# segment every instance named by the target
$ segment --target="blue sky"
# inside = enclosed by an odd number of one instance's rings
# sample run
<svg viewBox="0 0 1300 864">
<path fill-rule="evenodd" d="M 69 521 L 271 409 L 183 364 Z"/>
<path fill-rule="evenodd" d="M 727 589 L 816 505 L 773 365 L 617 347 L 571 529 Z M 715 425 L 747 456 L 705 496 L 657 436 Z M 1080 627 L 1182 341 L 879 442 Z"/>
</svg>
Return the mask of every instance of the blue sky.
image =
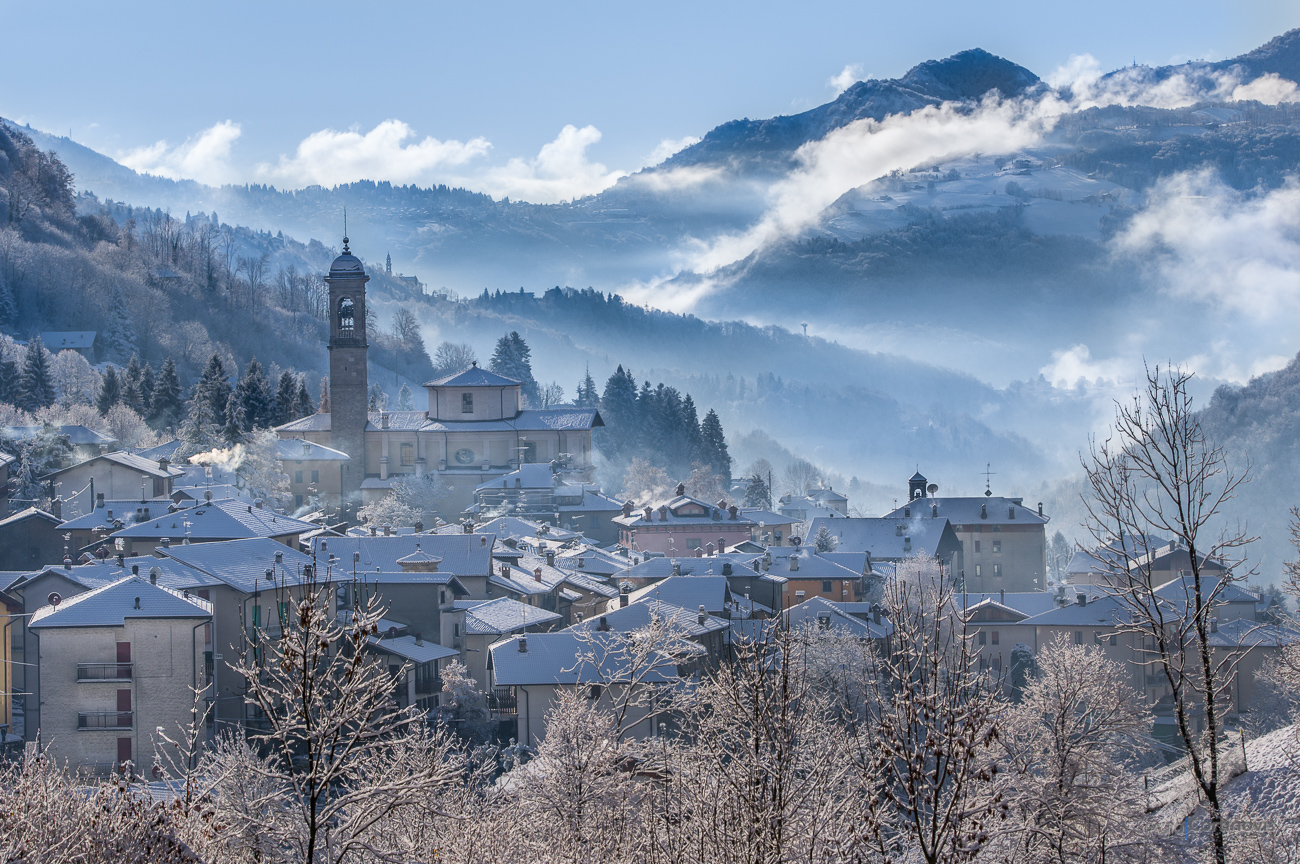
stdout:
<svg viewBox="0 0 1300 864">
<path fill-rule="evenodd" d="M 0 79 L 0 115 L 66 135 L 141 168 L 214 182 L 264 180 L 284 187 L 384 171 L 397 181 L 463 174 L 486 178 L 479 184 L 544 199 L 557 193 L 547 179 L 575 173 L 596 184 L 621 171 L 634 171 L 681 142 L 729 119 L 798 112 L 835 96 L 829 80 L 850 66 L 863 77 L 895 77 L 916 63 L 978 45 L 1045 75 L 1077 54 L 1091 54 L 1105 70 L 1132 61 L 1160 64 L 1196 58 L 1221 59 L 1251 49 L 1300 22 L 1294 3 L 1269 0 L 1151 2 L 1108 0 L 1065 6 L 1015 0 L 971 2 L 619 3 L 79 3 L 2 1 L 6 60 Z M 351 160 L 320 165 L 321 156 L 350 148 Z M 327 131 L 356 133 L 346 140 Z"/>
</svg>

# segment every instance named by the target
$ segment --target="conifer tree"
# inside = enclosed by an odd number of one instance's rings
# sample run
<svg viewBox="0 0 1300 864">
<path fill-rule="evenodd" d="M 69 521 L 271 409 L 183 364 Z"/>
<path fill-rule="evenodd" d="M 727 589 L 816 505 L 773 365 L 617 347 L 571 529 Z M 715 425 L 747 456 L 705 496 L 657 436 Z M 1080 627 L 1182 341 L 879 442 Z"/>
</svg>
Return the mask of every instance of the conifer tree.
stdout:
<svg viewBox="0 0 1300 864">
<path fill-rule="evenodd" d="M 587 371 L 582 382 L 579 385 L 577 389 L 576 404 L 581 407 L 598 407 L 601 396 L 591 375 L 588 367 Z"/>
<path fill-rule="evenodd" d="M 717 473 L 723 475 L 729 486 L 731 478 L 731 459 L 720 420 L 714 410 L 710 409 L 701 425 L 702 449 L 702 454 Z"/>
<path fill-rule="evenodd" d="M 683 400 L 681 416 L 686 442 L 686 447 L 689 461 L 708 461 L 707 457 L 702 452 L 703 441 L 697 409 L 691 395 L 687 394 Z"/>
<path fill-rule="evenodd" d="M 49 366 L 49 356 L 43 345 L 41 338 L 38 334 L 29 342 L 22 370 L 17 406 L 32 413 L 53 404 L 55 400 L 55 389 Z"/>
<path fill-rule="evenodd" d="M 169 358 L 165 361 L 154 385 L 150 401 L 149 421 L 152 427 L 159 430 L 167 428 L 175 429 L 180 421 L 184 407 L 182 400 L 182 390 L 173 360 Z"/>
<path fill-rule="evenodd" d="M 512 331 L 499 339 L 488 367 L 493 371 L 521 382 L 523 394 L 529 405 L 540 405 L 540 390 L 531 370 L 531 350 L 517 331 Z"/>
<path fill-rule="evenodd" d="M 414 410 L 414 406 L 412 392 L 409 386 L 404 382 L 399 389 L 397 404 L 397 410 L 406 411 Z"/>
<path fill-rule="evenodd" d="M 274 412 L 271 424 L 276 427 L 297 418 L 297 401 L 299 385 L 293 373 L 285 370 L 278 379 L 273 408 Z"/>
<path fill-rule="evenodd" d="M 152 396 L 156 383 L 156 377 L 151 364 L 145 363 L 141 371 L 139 388 L 141 396 L 142 409 L 139 413 L 147 418 L 151 410 L 152 404 Z"/>
<path fill-rule="evenodd" d="M 620 365 L 607 380 L 598 406 L 606 425 L 593 430 L 593 442 L 610 459 L 618 460 L 627 452 L 626 435 L 636 421 L 636 386 L 634 377 Z"/>
<path fill-rule="evenodd" d="M 119 378 L 119 383 L 121 390 L 120 402 L 142 416 L 145 414 L 144 395 L 141 388 L 142 382 L 142 371 L 137 354 L 132 354 L 129 363 Z"/>
<path fill-rule="evenodd" d="M 178 452 L 178 456 L 185 457 L 210 450 L 216 445 L 220 431 L 215 421 L 209 400 L 196 386 L 194 394 L 187 404 L 186 418 L 179 431 L 179 435 L 182 445 Z"/>
<path fill-rule="evenodd" d="M 237 393 L 232 392 L 228 399 L 225 413 L 226 421 L 221 433 L 226 445 L 232 447 L 237 444 L 243 443 L 245 439 L 246 423 L 246 416 L 244 407 Z"/>
<path fill-rule="evenodd" d="M 121 381 L 114 366 L 108 366 L 101 379 L 101 385 L 96 398 L 96 408 L 101 415 L 106 415 L 111 408 L 121 402 L 122 393 Z"/>
<path fill-rule="evenodd" d="M 195 393 L 207 401 L 209 413 L 215 425 L 224 426 L 226 419 L 226 408 L 233 390 L 228 380 L 224 365 L 218 355 L 214 353 L 195 388 Z"/>
<path fill-rule="evenodd" d="M 259 362 L 253 357 L 247 366 L 244 377 L 239 381 L 234 394 L 240 404 L 244 418 L 244 432 L 256 428 L 263 428 L 272 424 L 273 400 L 269 383 Z"/>
<path fill-rule="evenodd" d="M 21 385 L 21 376 L 18 365 L 12 358 L 5 356 L 0 358 L 0 403 L 13 405 L 18 402 Z"/>
<path fill-rule="evenodd" d="M 12 290 L 4 278 L 0 278 L 0 327 L 9 330 L 13 329 L 17 322 L 17 307 Z"/>
<path fill-rule="evenodd" d="M 316 410 L 305 382 L 305 375 L 299 381 L 298 392 L 295 409 L 295 413 L 299 418 L 309 416 L 317 411 Z"/>
</svg>

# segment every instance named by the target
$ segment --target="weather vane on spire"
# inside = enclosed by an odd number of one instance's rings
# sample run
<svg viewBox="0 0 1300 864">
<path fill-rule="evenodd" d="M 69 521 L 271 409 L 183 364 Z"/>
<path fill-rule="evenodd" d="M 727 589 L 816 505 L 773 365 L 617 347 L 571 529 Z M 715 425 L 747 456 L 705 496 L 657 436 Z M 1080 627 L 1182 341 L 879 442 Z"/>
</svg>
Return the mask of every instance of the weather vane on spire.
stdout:
<svg viewBox="0 0 1300 864">
<path fill-rule="evenodd" d="M 344 222 L 343 253 L 346 254 L 351 254 L 348 245 L 349 242 L 347 226 L 347 219 L 346 204 L 344 210 Z"/>
</svg>

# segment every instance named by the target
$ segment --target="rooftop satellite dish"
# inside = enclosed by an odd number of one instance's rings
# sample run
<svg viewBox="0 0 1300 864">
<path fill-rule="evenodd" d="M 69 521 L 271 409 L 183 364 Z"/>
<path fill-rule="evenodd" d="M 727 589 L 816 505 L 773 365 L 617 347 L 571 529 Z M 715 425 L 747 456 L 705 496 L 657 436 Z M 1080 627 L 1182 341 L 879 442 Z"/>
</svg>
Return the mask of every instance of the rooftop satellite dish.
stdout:
<svg viewBox="0 0 1300 864">
<path fill-rule="evenodd" d="M 939 488 L 937 484 L 932 483 L 928 485 L 927 490 L 929 494 L 933 495 L 937 492 Z"/>
<path fill-rule="evenodd" d="M 52 592 L 47 596 L 47 600 L 50 605 L 57 607 L 61 601 L 61 595 L 56 592 Z"/>
</svg>

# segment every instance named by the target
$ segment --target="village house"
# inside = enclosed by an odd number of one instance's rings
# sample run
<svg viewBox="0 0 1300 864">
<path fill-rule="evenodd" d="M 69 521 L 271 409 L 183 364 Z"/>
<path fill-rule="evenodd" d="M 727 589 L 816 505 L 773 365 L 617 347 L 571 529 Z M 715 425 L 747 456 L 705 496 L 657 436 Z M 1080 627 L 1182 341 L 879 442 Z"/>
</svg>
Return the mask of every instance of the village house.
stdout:
<svg viewBox="0 0 1300 864">
<path fill-rule="evenodd" d="M 491 600 L 478 599 L 456 600 L 443 611 L 442 639 L 444 645 L 456 651 L 467 668 L 468 674 L 485 690 L 489 687 L 488 662 L 490 646 L 505 637 L 516 634 L 546 632 L 563 623 L 560 614 L 506 597 L 499 597 Z"/>
<path fill-rule="evenodd" d="M 163 458 L 155 461 L 122 451 L 95 456 L 77 464 L 45 474 L 41 479 L 50 483 L 56 495 L 77 514 L 91 512 L 98 495 L 103 494 L 106 499 L 130 499 L 171 497 L 175 479 L 184 475 L 184 471 L 171 467 L 169 459 Z"/>
<path fill-rule="evenodd" d="M 111 534 L 106 540 L 114 552 L 122 552 L 128 555 L 150 553 L 154 548 L 254 538 L 268 538 L 297 551 L 300 536 L 320 526 L 266 509 L 259 503 L 249 504 L 237 499 L 221 499 L 184 509 L 158 514 L 151 519 L 134 523 Z M 84 551 L 96 551 L 94 546 Z"/>
<path fill-rule="evenodd" d="M 37 649 L 32 659 L 39 665 L 44 686 L 40 711 L 40 730 L 47 754 L 57 762 L 65 761 L 80 770 L 106 775 L 130 761 L 141 775 L 152 771 L 158 728 L 176 736 L 190 721 L 195 689 L 202 691 L 209 684 L 202 665 L 212 637 L 211 603 L 138 576 L 129 576 L 94 590 L 39 608 L 27 627 L 36 635 Z"/>
<path fill-rule="evenodd" d="M 0 520 L 0 570 L 34 570 L 46 563 L 63 559 L 67 545 L 61 525 L 62 521 L 55 515 L 33 507 L 29 507 Z"/>
<path fill-rule="evenodd" d="M 752 540 L 758 524 L 740 515 L 739 508 L 722 502 L 714 505 L 686 495 L 684 484 L 678 484 L 675 497 L 661 503 L 647 505 L 637 511 L 630 502 L 624 504 L 623 514 L 612 521 L 619 526 L 619 543 L 630 550 L 638 552 L 657 552 L 669 556 L 690 555 L 696 550 L 710 555 L 744 541 Z"/>
</svg>

